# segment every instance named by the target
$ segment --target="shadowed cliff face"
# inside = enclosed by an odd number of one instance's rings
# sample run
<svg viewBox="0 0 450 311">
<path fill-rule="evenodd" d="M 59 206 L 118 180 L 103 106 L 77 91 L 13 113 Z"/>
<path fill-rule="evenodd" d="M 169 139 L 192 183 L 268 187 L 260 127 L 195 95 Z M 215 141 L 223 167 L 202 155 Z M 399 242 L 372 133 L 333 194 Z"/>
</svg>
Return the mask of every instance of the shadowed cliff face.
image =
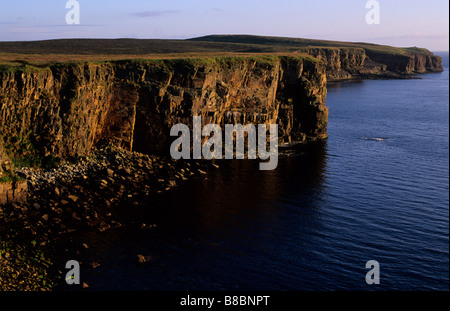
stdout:
<svg viewBox="0 0 450 311">
<path fill-rule="evenodd" d="M 350 79 L 353 77 L 355 68 L 363 69 L 367 57 L 364 50 L 360 48 L 313 48 L 305 51 L 309 55 L 322 61 L 326 65 L 328 78 L 333 80 Z"/>
<path fill-rule="evenodd" d="M 326 65 L 328 80 L 336 80 L 357 79 L 372 78 L 407 78 L 414 74 L 430 72 L 438 72 L 443 71 L 442 63 L 442 59 L 438 56 L 425 52 L 408 55 L 372 51 L 361 48 L 314 48 L 305 50 L 306 53 L 322 61 Z"/>
<path fill-rule="evenodd" d="M 442 58 L 431 53 L 418 53 L 410 55 L 387 55 L 384 53 L 378 53 L 371 51 L 367 51 L 367 54 L 373 61 L 385 64 L 387 70 L 399 73 L 408 74 L 420 73 L 433 72 L 439 72 L 443 71 L 442 62 Z"/>
<path fill-rule="evenodd" d="M 167 152 L 173 138 L 169 136 L 171 127 L 178 123 L 192 124 L 192 116 L 201 115 L 204 124 L 213 123 L 223 126 L 230 123 L 279 124 L 279 138 L 284 142 L 309 140 L 325 138 L 328 113 L 325 103 L 326 91 L 326 77 L 324 65 L 312 59 L 273 56 L 252 58 L 222 58 L 110 62 L 71 64 L 62 64 L 41 68 L 28 66 L 8 71 L 0 71 L 0 132 L 5 138 L 5 145 L 20 139 L 29 142 L 44 155 L 53 154 L 64 157 L 74 155 L 86 154 L 98 143 L 108 141 L 129 150 L 134 150 L 146 153 Z"/>
<path fill-rule="evenodd" d="M 260 36 L 244 35 L 212 35 L 203 37 L 190 39 L 189 41 L 206 44 L 204 43 L 248 45 L 248 49 L 260 52 L 291 52 L 307 54 L 323 61 L 327 69 L 327 75 L 330 80 L 396 78 L 410 78 L 412 74 L 431 72 L 443 72 L 442 59 L 426 49 L 415 47 L 403 48 L 360 42 L 349 42 L 322 40 Z"/>
</svg>

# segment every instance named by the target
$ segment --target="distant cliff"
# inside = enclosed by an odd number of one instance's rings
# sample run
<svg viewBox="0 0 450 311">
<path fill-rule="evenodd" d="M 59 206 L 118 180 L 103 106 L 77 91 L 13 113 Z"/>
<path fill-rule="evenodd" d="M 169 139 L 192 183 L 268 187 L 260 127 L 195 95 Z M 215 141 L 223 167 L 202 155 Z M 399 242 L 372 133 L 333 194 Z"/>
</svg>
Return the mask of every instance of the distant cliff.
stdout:
<svg viewBox="0 0 450 311">
<path fill-rule="evenodd" d="M 305 49 L 304 52 L 324 62 L 327 68 L 327 75 L 329 80 L 362 79 L 401 78 L 411 78 L 413 74 L 432 72 L 439 72 L 443 70 L 441 57 L 434 55 L 430 52 L 421 52 L 406 54 L 400 54 L 381 52 L 377 52 L 360 48 L 313 48 L 311 49 Z"/>
<path fill-rule="evenodd" d="M 109 141 L 126 149 L 149 153 L 167 151 L 171 141 L 170 128 L 177 123 L 191 124 L 193 115 L 202 115 L 204 123 L 215 123 L 222 126 L 226 123 L 236 123 L 279 124 L 279 137 L 283 142 L 320 139 L 326 137 L 328 110 L 325 105 L 326 89 L 326 71 L 322 63 L 312 58 L 271 56 L 267 57 L 239 57 L 160 60 L 65 63 L 39 67 L 26 65 L 0 69 L 0 133 L 4 138 L 6 146 L 20 145 L 21 152 L 38 152 L 44 156 L 53 155 L 64 157 L 89 153 L 96 144 Z"/>
<path fill-rule="evenodd" d="M 416 73 L 439 72 L 443 70 L 441 57 L 435 55 L 426 49 L 414 47 L 408 48 L 402 48 L 359 42 L 348 42 L 308 39 L 242 35 L 212 35 L 189 40 L 200 43 L 233 44 L 242 48 L 247 46 L 247 52 L 270 53 L 304 53 L 323 61 L 327 68 L 327 75 L 330 80 L 357 79 L 402 78 L 409 78 Z"/>
</svg>

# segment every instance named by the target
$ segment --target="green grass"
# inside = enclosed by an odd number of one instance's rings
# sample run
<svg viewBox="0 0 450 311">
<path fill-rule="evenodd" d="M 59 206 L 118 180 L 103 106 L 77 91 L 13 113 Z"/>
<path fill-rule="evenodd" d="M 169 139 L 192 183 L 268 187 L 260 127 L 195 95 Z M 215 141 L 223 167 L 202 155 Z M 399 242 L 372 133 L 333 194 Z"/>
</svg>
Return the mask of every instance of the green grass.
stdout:
<svg viewBox="0 0 450 311">
<path fill-rule="evenodd" d="M 416 47 L 403 48 L 360 42 L 350 42 L 293 38 L 241 35 L 215 35 L 185 40 L 124 39 L 69 39 L 38 41 L 14 42 L 0 42 L 0 71 L 8 71 L 26 68 L 32 64 L 33 70 L 44 69 L 49 66 L 59 63 L 72 63 L 76 65 L 80 63 L 127 60 L 172 59 L 197 59 L 194 63 L 203 58 L 234 57 L 268 57 L 267 61 L 270 62 L 270 57 L 278 55 L 298 55 L 304 53 L 309 49 L 318 48 L 335 49 L 364 50 L 368 53 L 399 55 L 408 56 L 414 54 L 432 54 L 428 50 Z"/>
<path fill-rule="evenodd" d="M 212 42 L 225 44 L 226 43 L 241 44 L 246 44 L 256 50 L 260 51 L 271 48 L 275 50 L 289 52 L 287 51 L 299 50 L 303 50 L 311 48 L 329 48 L 333 49 L 342 48 L 361 48 L 367 51 L 403 55 L 409 55 L 417 53 L 422 53 L 429 54 L 430 52 L 424 48 L 410 47 L 404 48 L 360 42 L 349 42 L 339 41 L 321 40 L 294 38 L 273 37 L 265 36 L 241 35 L 214 35 L 191 39 L 188 41 L 201 42 Z"/>
<path fill-rule="evenodd" d="M 71 61 L 59 63 L 49 63 L 29 64 L 17 63 L 8 65 L 4 64 L 0 65 L 0 72 L 31 71 L 43 71 L 71 66 L 78 67 L 76 66 L 93 65 L 97 66 L 108 65 L 128 65 L 132 63 L 135 66 L 158 66 L 170 69 L 177 67 L 182 67 L 187 69 L 190 67 L 193 69 L 201 67 L 234 66 L 250 61 L 256 62 L 258 66 L 268 68 L 275 66 L 278 61 L 282 58 L 290 57 L 299 60 L 305 60 L 316 63 L 321 61 L 307 55 L 283 56 L 284 55 L 255 55 L 223 56 L 212 56 L 208 54 L 203 57 L 197 56 L 184 58 L 180 57 L 163 59 L 149 59 L 143 58 L 119 59 L 117 60 L 111 59 L 88 61 Z"/>
<path fill-rule="evenodd" d="M 4 150 L 13 164 L 15 168 L 30 167 L 35 168 L 39 168 L 50 169 L 55 167 L 59 164 L 61 159 L 56 156 L 52 154 L 45 156 L 40 153 L 38 148 L 35 147 L 32 141 L 32 134 L 31 132 L 26 135 L 11 136 L 7 138 L 4 142 Z"/>
<path fill-rule="evenodd" d="M 26 180 L 22 178 L 21 177 L 14 174 L 15 173 L 8 172 L 4 172 L 2 176 L 0 178 L 0 183 L 3 183 L 18 182 Z"/>
</svg>

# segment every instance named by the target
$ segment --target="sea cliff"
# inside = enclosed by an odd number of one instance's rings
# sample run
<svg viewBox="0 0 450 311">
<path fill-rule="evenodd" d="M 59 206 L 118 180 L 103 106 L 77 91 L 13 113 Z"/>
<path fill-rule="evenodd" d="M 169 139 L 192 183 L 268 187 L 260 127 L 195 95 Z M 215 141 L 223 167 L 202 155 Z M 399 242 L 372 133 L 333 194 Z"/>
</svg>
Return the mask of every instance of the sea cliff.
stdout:
<svg viewBox="0 0 450 311">
<path fill-rule="evenodd" d="M 223 127 L 227 124 L 279 124 L 279 143 L 284 144 L 317 140 L 327 138 L 328 109 L 325 103 L 327 82 L 354 79 L 412 78 L 417 73 L 438 72 L 443 70 L 441 58 L 422 48 L 399 48 L 372 44 L 288 38 L 243 36 L 209 36 L 188 40 L 78 39 L 29 42 L 0 42 L 0 148 L 0 179 L 8 188 L 0 201 L 11 201 L 20 181 L 15 179 L 13 166 L 53 167 L 65 159 L 88 155 L 99 146 L 112 145 L 127 151 L 151 155 L 167 155 L 172 141 L 170 130 L 173 125 L 182 123 L 192 126 L 192 116 L 201 116 L 204 124 L 213 123 Z M 19 202 L 28 196 L 25 189 L 20 191 Z"/>
<path fill-rule="evenodd" d="M 17 245 L 31 245 L 33 251 L 52 251 L 53 243 L 63 241 L 75 231 L 94 230 L 103 231 L 128 225 L 138 226 L 143 231 L 153 226 L 127 217 L 129 209 L 140 207 L 153 207 L 158 194 L 169 191 L 192 176 L 206 176 L 202 162 L 177 161 L 155 155 L 168 153 L 171 141 L 170 128 L 179 122 L 191 125 L 193 116 L 202 116 L 203 122 L 224 125 L 230 123 L 278 124 L 280 143 L 305 142 L 327 138 L 328 109 L 325 104 L 327 81 L 368 78 L 407 78 L 416 73 L 442 71 L 441 59 L 422 49 L 402 49 L 300 40 L 234 36 L 229 43 L 213 42 L 201 37 L 198 41 L 178 40 L 55 40 L 37 42 L 0 42 L 0 237 L 21 241 Z M 35 278 L 29 271 L 29 263 L 17 267 L 15 257 L 2 257 L 0 275 L 2 289 L 46 289 L 52 287 L 49 282 Z M 11 253 L 23 258 L 22 254 L 8 244 L 0 244 L 0 251 L 14 249 Z M 19 271 L 26 281 L 10 277 L 13 270 Z"/>
<path fill-rule="evenodd" d="M 414 74 L 433 72 L 438 72 L 443 71 L 442 60 L 439 56 L 434 55 L 430 52 L 424 51 L 411 52 L 410 54 L 404 54 L 377 52 L 360 48 L 314 48 L 305 50 L 306 53 L 324 62 L 327 69 L 327 76 L 329 81 L 333 81 L 355 79 L 379 79 L 412 78 Z"/>
<path fill-rule="evenodd" d="M 356 79 L 374 79 L 411 78 L 414 74 L 432 72 L 439 72 L 443 70 L 441 57 L 435 55 L 427 49 L 415 47 L 402 48 L 361 42 L 350 42 L 308 39 L 242 35 L 213 35 L 190 39 L 196 43 L 225 44 L 232 44 L 237 48 L 249 52 L 268 53 L 296 53 L 309 55 L 320 60 L 325 64 L 329 81 Z"/>
<path fill-rule="evenodd" d="M 204 123 L 214 123 L 223 126 L 228 123 L 278 124 L 280 142 L 303 141 L 325 138 L 328 113 L 325 103 L 326 93 L 326 72 L 323 64 L 313 58 L 272 56 L 268 57 L 244 57 L 102 62 L 84 62 L 73 64 L 58 64 L 44 67 L 28 66 L 17 67 L 10 70 L 0 70 L 0 131 L 5 141 L 5 146 L 25 146 L 29 152 L 35 151 L 44 156 L 53 155 L 63 157 L 87 154 L 99 143 L 109 142 L 119 147 L 149 154 L 168 151 L 170 143 L 170 128 L 177 123 L 192 124 L 192 116 L 202 116 Z"/>
</svg>

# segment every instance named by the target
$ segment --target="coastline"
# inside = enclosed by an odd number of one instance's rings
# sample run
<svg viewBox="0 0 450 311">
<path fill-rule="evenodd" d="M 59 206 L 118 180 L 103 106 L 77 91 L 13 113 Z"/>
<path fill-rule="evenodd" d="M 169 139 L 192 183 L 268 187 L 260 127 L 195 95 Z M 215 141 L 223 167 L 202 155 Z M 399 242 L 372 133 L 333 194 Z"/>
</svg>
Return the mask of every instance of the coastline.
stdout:
<svg viewBox="0 0 450 311">
<path fill-rule="evenodd" d="M 0 278 L 5 281 L 0 289 L 11 290 L 52 290 L 61 277 L 61 273 L 52 263 L 55 259 L 54 251 L 63 244 L 66 237 L 78 232 L 91 231 L 104 232 L 110 229 L 119 228 L 127 225 L 127 220 L 123 218 L 124 214 L 116 213 L 116 207 L 127 206 L 139 208 L 140 202 L 152 202 L 152 198 L 170 190 L 180 183 L 187 181 L 192 177 L 205 174 L 201 167 L 211 164 L 204 162 L 182 162 L 160 157 L 129 151 L 112 146 L 90 150 L 89 155 L 66 158 L 63 162 L 49 169 L 36 169 L 16 168 L 15 173 L 28 182 L 28 203 L 13 203 L 0 206 L 0 231 L 1 241 L 0 258 L 4 270 L 0 270 Z M 409 73 L 385 73 L 379 74 L 364 74 L 354 73 L 351 79 L 328 79 L 328 83 L 365 80 L 370 79 L 421 79 Z M 24 275 L 31 263 L 45 268 L 41 278 L 37 278 L 31 273 L 25 280 L 11 277 L 15 275 Z M 120 94 L 119 99 L 125 98 L 130 94 L 125 87 Z M 318 66 L 315 61 L 306 60 L 307 66 Z M 314 88 L 311 93 L 317 92 L 310 98 L 321 97 Z M 317 139 L 326 139 L 326 134 L 320 133 Z M 55 93 L 51 101 L 56 101 L 60 94 Z M 326 88 L 317 88 L 322 93 L 326 92 Z M 51 94 L 45 93 L 42 98 L 46 99 Z M 308 75 L 313 75 L 318 73 L 312 70 Z M 288 147 L 295 146 L 295 140 Z M 261 60 L 261 68 L 266 65 Z M 108 64 L 106 74 L 110 74 Z M 73 134 L 74 142 L 79 142 Z M 35 76 L 33 72 L 29 81 Z M 19 72 L 13 78 L 19 77 Z M 85 146 L 91 146 L 89 141 Z M 320 73 L 325 76 L 323 69 Z"/>
<path fill-rule="evenodd" d="M 28 201 L 24 203 L 13 203 L 0 206 L 0 261 L 2 265 L 0 272 L 0 278 L 7 281 L 0 284 L 0 290 L 9 291 L 13 290 L 50 291 L 59 288 L 63 281 L 61 269 L 53 264 L 57 259 L 56 250 L 64 247 L 64 240 L 73 234 L 85 232 L 101 232 L 130 225 L 136 226 L 137 219 L 124 219 L 123 206 L 139 208 L 140 202 L 146 202 L 150 206 L 154 197 L 171 190 L 181 183 L 188 182 L 190 178 L 205 175 L 204 169 L 213 165 L 210 161 L 176 161 L 169 158 L 128 151 L 109 144 L 102 148 L 94 149 L 90 155 L 74 157 L 49 169 L 37 168 L 17 168 L 14 172 L 28 183 Z M 289 149 L 316 141 L 315 140 L 292 142 L 280 145 L 280 149 L 286 151 L 284 156 L 289 156 Z M 355 78 L 341 80 L 327 81 L 327 84 L 363 81 L 372 79 Z M 419 77 L 410 75 L 397 77 L 393 79 L 422 79 Z M 140 223 L 140 228 L 151 228 L 152 224 Z M 392 80 L 391 76 L 376 77 L 380 80 Z M 37 278 L 37 270 L 41 276 Z"/>
</svg>

